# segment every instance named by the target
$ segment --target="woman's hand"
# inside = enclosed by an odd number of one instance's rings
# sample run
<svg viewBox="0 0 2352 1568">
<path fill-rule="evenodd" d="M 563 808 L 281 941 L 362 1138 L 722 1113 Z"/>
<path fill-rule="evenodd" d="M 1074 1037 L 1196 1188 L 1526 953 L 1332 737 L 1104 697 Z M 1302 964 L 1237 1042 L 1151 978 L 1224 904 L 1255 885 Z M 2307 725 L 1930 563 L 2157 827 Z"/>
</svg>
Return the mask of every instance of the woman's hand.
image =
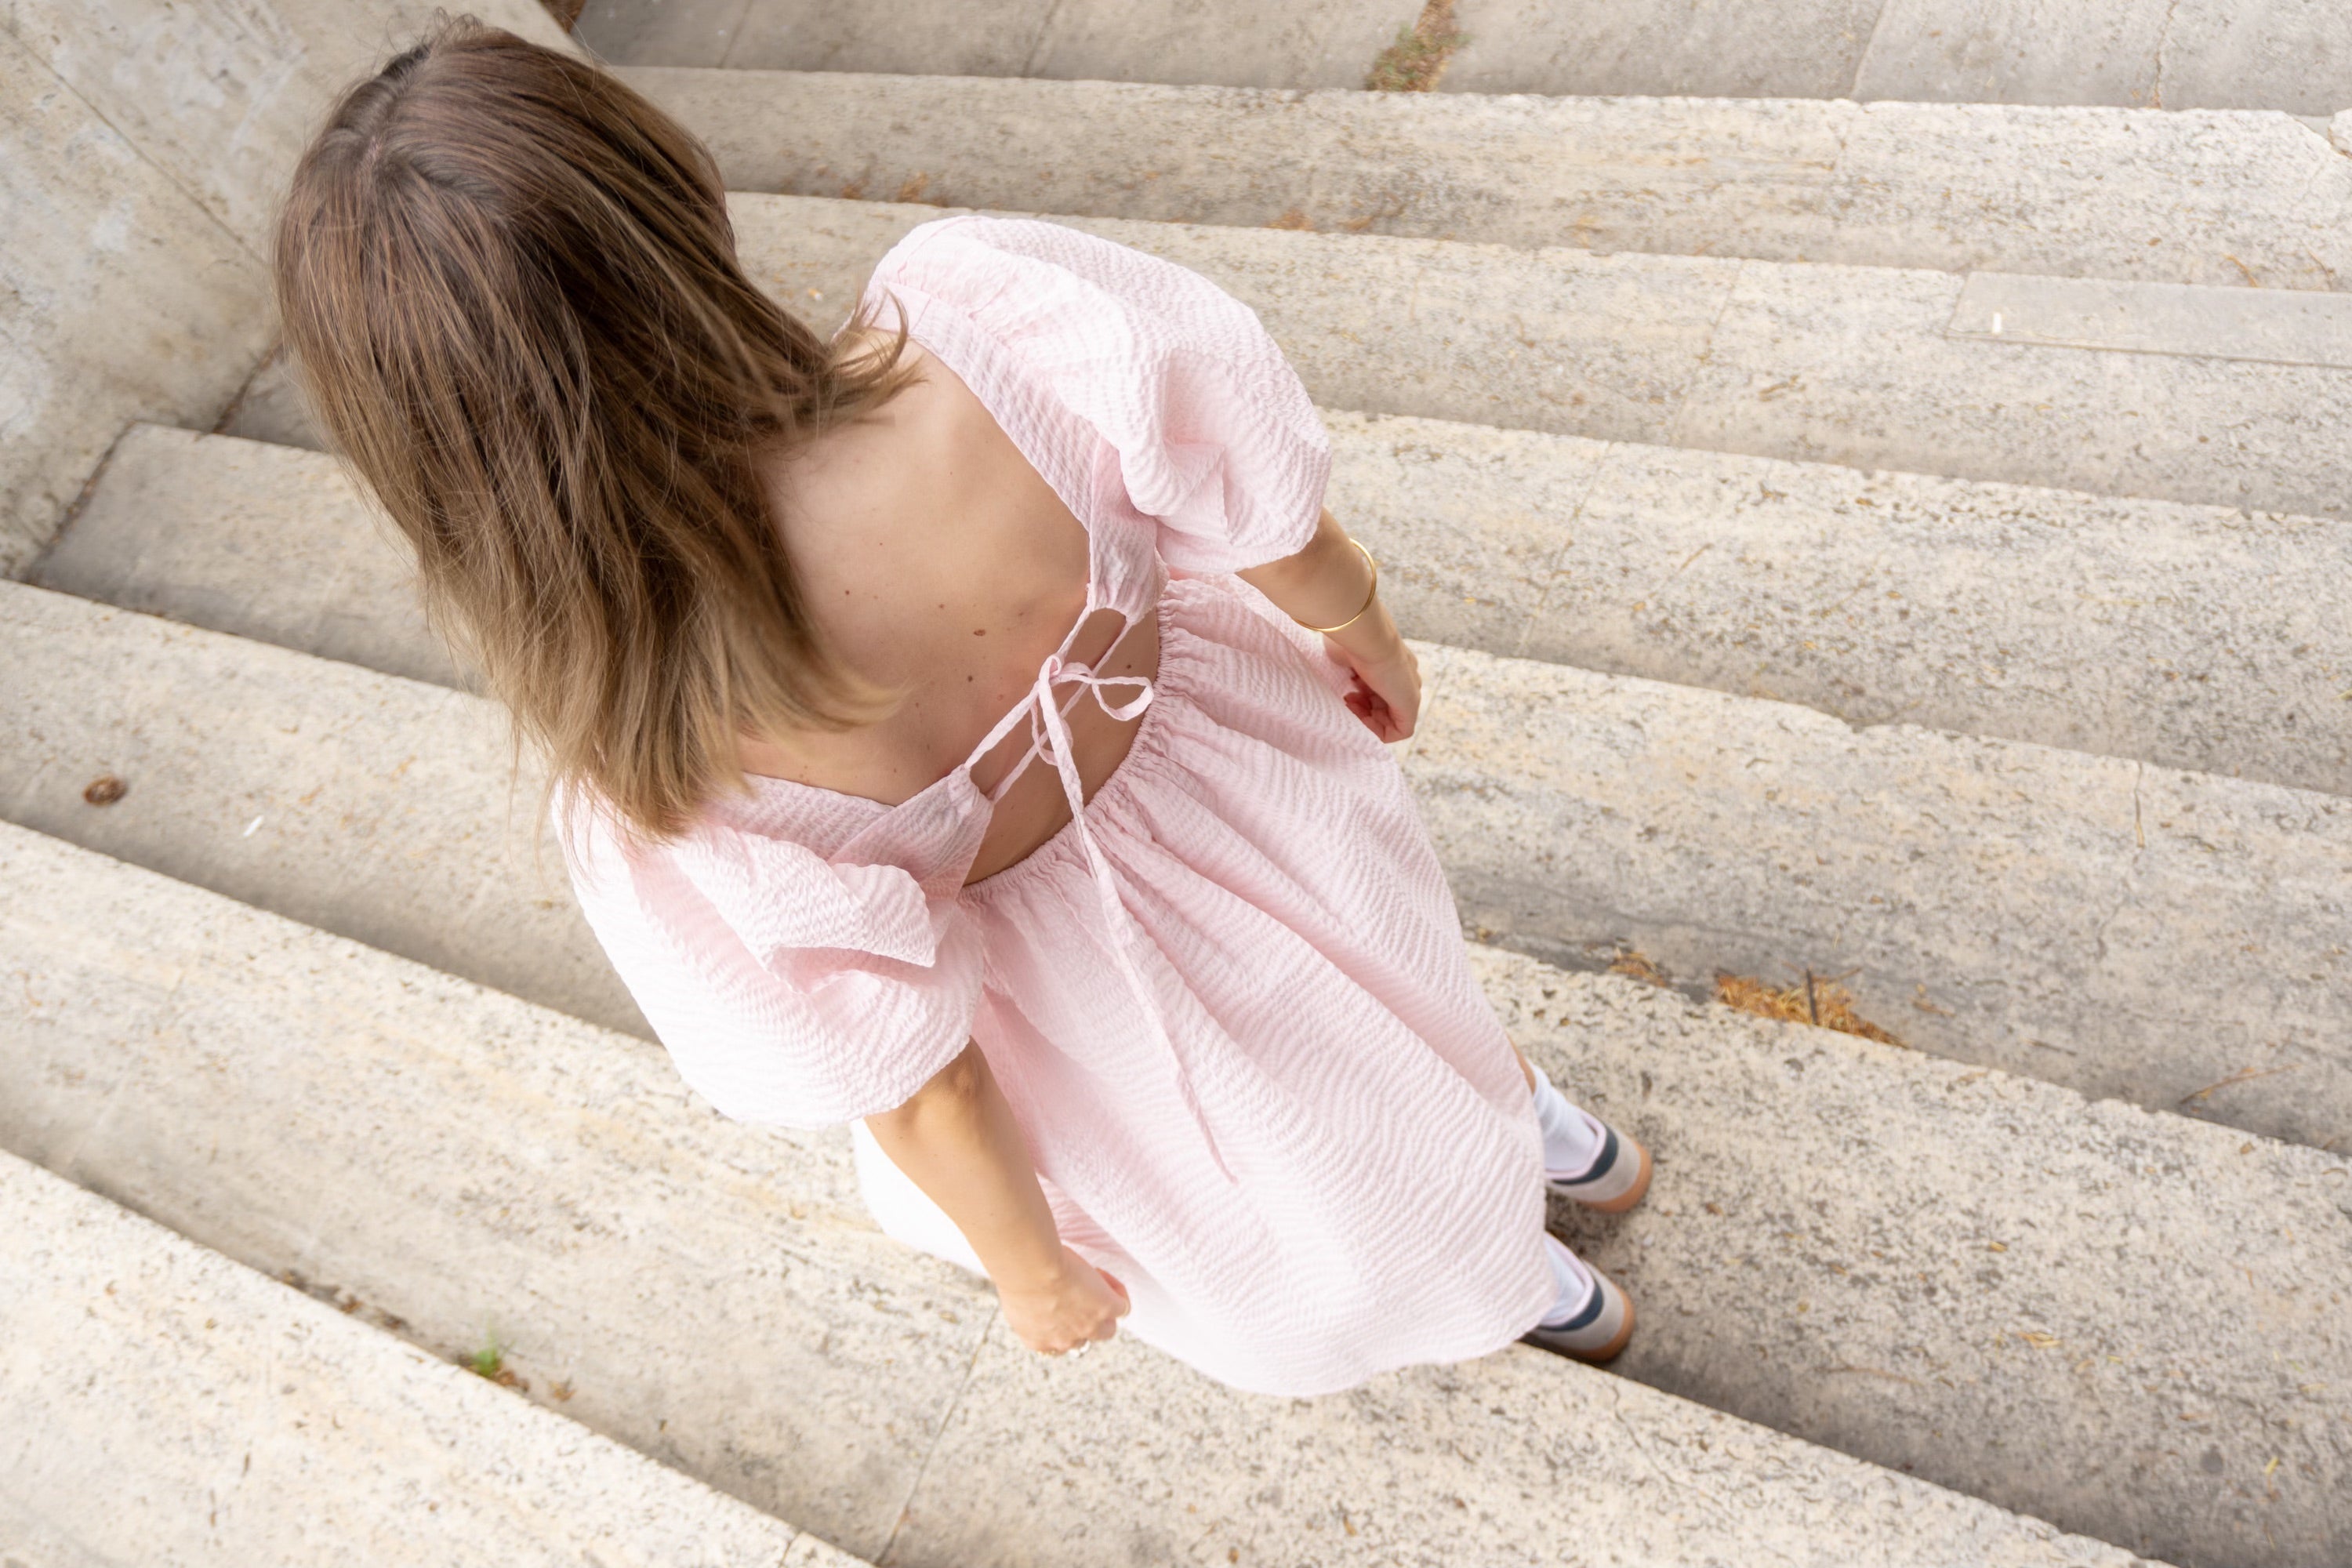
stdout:
<svg viewBox="0 0 2352 1568">
<path fill-rule="evenodd" d="M 1118 1321 L 1131 1310 L 1127 1292 L 1117 1279 L 1090 1265 L 1066 1246 L 1060 1249 L 1060 1267 L 1051 1278 L 1020 1289 L 999 1285 L 1000 1299 L 1007 1322 L 1025 1345 L 1044 1355 L 1061 1355 L 1092 1342 L 1110 1340 L 1116 1335 Z"/>
<path fill-rule="evenodd" d="M 1005 1319 L 1025 1344 L 1045 1354 L 1059 1354 L 1115 1334 L 1117 1321 L 1130 1310 L 1124 1288 L 1063 1245 L 1023 1136 L 977 1043 L 972 1043 L 897 1109 L 866 1117 L 866 1125 L 887 1157 L 955 1223 L 998 1288 Z"/>
<path fill-rule="evenodd" d="M 1338 637 L 1326 638 L 1328 646 L 1348 664 L 1352 677 L 1350 689 L 1342 698 L 1348 707 L 1384 743 L 1408 739 L 1415 731 L 1423 686 L 1415 655 L 1391 626 L 1388 628 L 1385 647 L 1375 648 L 1370 655 L 1360 654 Z"/>
<path fill-rule="evenodd" d="M 1403 641 L 1387 607 L 1378 597 L 1378 574 L 1369 553 L 1360 549 L 1326 509 L 1309 542 L 1293 554 L 1237 574 L 1297 623 L 1310 628 L 1331 627 L 1327 646 L 1349 667 L 1353 679 L 1344 700 L 1349 709 L 1384 743 L 1406 740 L 1415 731 L 1421 698 L 1421 679 L 1416 658 Z"/>
</svg>

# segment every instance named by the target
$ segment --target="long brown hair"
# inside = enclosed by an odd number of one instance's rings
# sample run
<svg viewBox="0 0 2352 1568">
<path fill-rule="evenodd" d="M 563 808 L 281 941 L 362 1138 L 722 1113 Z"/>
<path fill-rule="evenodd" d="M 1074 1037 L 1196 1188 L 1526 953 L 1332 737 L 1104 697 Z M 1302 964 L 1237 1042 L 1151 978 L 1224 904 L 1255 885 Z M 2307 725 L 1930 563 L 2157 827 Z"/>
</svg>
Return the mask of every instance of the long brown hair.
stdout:
<svg viewBox="0 0 2352 1568">
<path fill-rule="evenodd" d="M 739 265 L 718 169 L 699 142 L 624 84 L 583 61 L 459 18 L 347 92 L 299 165 L 278 231 L 274 268 L 286 341 L 325 431 L 415 548 L 429 613 L 548 760 L 553 789 L 584 785 L 642 835 L 674 835 L 719 789 L 741 786 L 737 736 L 793 726 L 841 727 L 872 714 L 878 696 L 841 668 L 820 640 L 765 500 L 756 461 L 878 405 L 911 375 L 903 335 L 877 353 L 829 345 L 752 286 Z"/>
</svg>

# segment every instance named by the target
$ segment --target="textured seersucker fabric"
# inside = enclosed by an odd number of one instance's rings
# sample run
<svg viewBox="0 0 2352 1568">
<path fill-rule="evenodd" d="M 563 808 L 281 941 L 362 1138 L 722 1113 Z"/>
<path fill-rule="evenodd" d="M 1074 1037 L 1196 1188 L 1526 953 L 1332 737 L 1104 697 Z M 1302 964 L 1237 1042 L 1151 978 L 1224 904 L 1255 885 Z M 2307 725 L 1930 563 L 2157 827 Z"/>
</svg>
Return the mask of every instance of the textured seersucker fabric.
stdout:
<svg viewBox="0 0 2352 1568">
<path fill-rule="evenodd" d="M 772 779 L 714 806 L 678 840 L 633 847 L 586 814 L 574 822 L 573 879 L 589 921 L 690 1085 L 730 1117 L 803 1127 L 846 1122 L 896 1106 L 976 1039 L 1024 1129 L 1066 1242 L 1129 1286 L 1133 1332 L 1229 1384 L 1285 1395 L 1334 1392 L 1395 1365 L 1481 1355 L 1517 1338 L 1551 1305 L 1537 1125 L 1507 1038 L 1470 974 L 1451 896 L 1393 759 L 1339 700 L 1343 672 L 1232 572 L 1297 551 L 1314 532 L 1328 468 L 1328 442 L 1307 394 L 1252 312 L 1191 271 L 1048 223 L 961 217 L 917 228 L 878 267 L 868 290 L 903 310 L 911 335 L 962 378 L 1090 532 L 1093 607 L 1161 612 L 1162 661 L 1129 756 L 1072 825 L 1016 867 L 963 888 L 988 806 L 963 768 L 897 807 Z M 866 1149 L 867 1198 L 886 1232 L 962 1262 L 970 1258 L 942 1215 Z"/>
</svg>

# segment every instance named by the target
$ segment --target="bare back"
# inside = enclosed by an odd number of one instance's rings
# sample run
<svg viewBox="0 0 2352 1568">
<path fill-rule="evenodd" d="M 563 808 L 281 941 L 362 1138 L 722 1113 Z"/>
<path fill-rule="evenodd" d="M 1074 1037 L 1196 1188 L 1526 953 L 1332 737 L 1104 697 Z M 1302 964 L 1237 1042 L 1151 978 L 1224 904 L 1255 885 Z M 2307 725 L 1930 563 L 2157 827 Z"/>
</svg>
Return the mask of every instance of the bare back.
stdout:
<svg viewBox="0 0 2352 1568">
<path fill-rule="evenodd" d="M 910 345 L 920 376 L 868 418 L 832 431 L 770 474 L 770 494 L 812 614 L 851 669 L 905 696 L 884 720 L 839 733 L 811 731 L 747 739 L 739 751 L 745 771 L 897 805 L 962 764 L 997 721 L 1024 700 L 1043 661 L 1058 648 L 1086 607 L 1089 552 L 1086 530 L 961 381 L 939 360 Z M 1000 801 L 967 879 L 976 881 L 1023 859 L 1066 824 L 1069 808 L 1052 768 L 1031 767 Z M 1123 761 L 1136 729 L 1086 701 L 1069 711 L 1075 757 L 1088 797 Z M 1150 678 L 1159 665 L 1157 617 L 1149 617 L 1118 646 L 1103 674 Z M 1028 733 L 1020 728 L 974 768 L 974 782 L 990 792 L 1024 755 Z M 1072 657 L 1091 662 L 1119 637 L 1120 618 L 1106 611 L 1076 639 Z"/>
</svg>

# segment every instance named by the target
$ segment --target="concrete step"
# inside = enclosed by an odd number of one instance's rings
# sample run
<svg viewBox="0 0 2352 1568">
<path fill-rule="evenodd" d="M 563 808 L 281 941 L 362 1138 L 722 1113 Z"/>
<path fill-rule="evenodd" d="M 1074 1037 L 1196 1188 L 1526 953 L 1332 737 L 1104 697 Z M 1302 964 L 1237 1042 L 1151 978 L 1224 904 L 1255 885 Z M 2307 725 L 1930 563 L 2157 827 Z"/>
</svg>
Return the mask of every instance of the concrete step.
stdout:
<svg viewBox="0 0 2352 1568">
<path fill-rule="evenodd" d="M 728 1124 L 688 1098 L 656 1049 L 32 833 L 0 829 L 0 961 L 30 1002 L 0 1018 L 0 1142 L 263 1269 L 289 1268 L 440 1352 L 466 1349 L 494 1321 L 536 1399 L 562 1384 L 570 1415 L 859 1552 L 898 1563 L 1246 1561 L 1279 1563 L 1552 1561 L 1562 1541 L 1608 1542 L 1613 1561 L 1693 1563 L 2120 1563 L 2116 1553 L 1745 1423 L 1755 1418 L 2184 1563 L 2283 1564 L 2341 1559 L 2348 1453 L 2338 1390 L 2352 1374 L 2350 1173 L 2337 1158 L 1816 1030 L 1767 1023 L 1610 975 L 1561 973 L 1507 952 L 1476 957 L 1486 987 L 1533 1055 L 1659 1151 L 1658 1183 L 1643 1212 L 1579 1236 L 1639 1290 L 1646 1325 L 1617 1379 L 1516 1348 L 1471 1365 L 1391 1374 L 1342 1399 L 1283 1403 L 1232 1394 L 1129 1342 L 1070 1364 L 1034 1361 L 1010 1342 L 979 1282 L 886 1243 L 858 1212 L 845 1139 Z"/>
<path fill-rule="evenodd" d="M 615 1027 L 648 1032 L 595 943 L 569 890 L 559 850 L 539 831 L 536 783 L 512 775 L 505 718 L 485 699 L 0 582 L 0 815 L 289 917 Z M 127 786 L 112 804 L 90 805 L 86 791 L 103 774 Z"/>
<path fill-rule="evenodd" d="M 125 430 L 88 487 L 73 521 L 24 575 L 27 582 L 447 687 L 461 684 L 461 673 L 425 619 L 415 588 L 413 553 L 338 460 L 317 450 L 142 424 Z"/>
<path fill-rule="evenodd" d="M 1987 4 L 1973 0 L 1869 0 L 1864 5 L 1793 0 L 1760 5 L 1694 5 L 1680 0 L 1624 0 L 1604 6 L 1562 6 L 1521 0 L 1462 0 L 1458 19 L 1470 38 L 1450 63 L 1443 85 L 1453 91 L 1786 91 L 1835 98 L 2157 106 L 2171 110 L 2234 106 L 2326 114 L 2352 102 L 2352 21 L 2340 7 L 2242 0 L 2076 0 L 2063 5 Z"/>
<path fill-rule="evenodd" d="M 1470 927 L 1559 963 L 1604 963 L 1630 946 L 1697 985 L 1717 969 L 1784 980 L 1805 970 L 1845 978 L 1869 1015 L 1915 1046 L 2315 1145 L 2352 1136 L 2352 799 L 1898 724 L 1861 731 L 1800 707 L 1425 644 L 1426 717 L 1406 761 Z M 0 696 L 0 719 L 29 741 L 0 762 L 0 815 L 614 1027 L 644 1026 L 592 943 L 531 819 L 534 784 L 509 785 L 502 724 L 489 703 L 457 693 L 10 584 L 0 589 L 0 644 L 25 677 Z M 129 783 L 123 800 L 93 808 L 82 791 L 101 772 Z"/>
<path fill-rule="evenodd" d="M 2352 101 L 2352 20 L 2336 5 L 2285 0 L 2077 0 L 2063 6 L 1957 0 L 1792 0 L 1749 5 L 1685 0 L 1613 0 L 1608 5 L 1561 5 L 1544 0 L 1455 0 L 1436 18 L 1414 0 L 1331 0 L 1275 7 L 1227 0 L 994 0 L 982 12 L 906 0 L 846 6 L 806 0 L 589 0 L 577 35 L 604 58 L 648 65 L 943 73 L 1283 88 L 1355 88 L 1417 16 L 1454 36 L 1433 86 L 1441 92 L 1717 95 L 2273 109 L 2326 115 Z"/>
<path fill-rule="evenodd" d="M 45 1568 L 133 1563 L 225 1568 L 348 1563 L 376 1568 L 568 1568 L 585 1563 L 638 1568 L 851 1568 L 853 1560 L 791 1527 L 4 1152 L 0 1154 L 0 1559 Z"/>
<path fill-rule="evenodd" d="M 926 204 L 1240 226 L 1276 226 L 1513 245 L 2289 289 L 2352 289 L 2352 161 L 2310 123 L 2284 113 L 1779 99 L 1562 98 L 1161 86 L 1119 81 L 636 67 L 620 74 L 707 141 L 731 190 L 922 201 Z"/>
<path fill-rule="evenodd" d="M 1088 218 L 1058 219 L 1197 269 L 1255 308 L 1323 405 L 1625 441 L 2341 518 L 2352 513 L 2340 477 L 2352 452 L 2336 411 L 2352 404 L 2352 295 L 1624 254 Z M 907 205 L 740 195 L 731 201 L 740 255 L 753 278 L 829 329 L 891 242 L 938 210 Z"/>
<path fill-rule="evenodd" d="M 2352 517 L 2337 476 L 2348 457 L 2335 409 L 2352 398 L 2352 294 L 1633 254 L 1083 217 L 1055 218 L 1201 270 L 1255 308 L 1325 405 L 1663 446 L 2280 512 Z M 740 256 L 753 279 L 825 330 L 839 322 L 877 258 L 908 230 L 942 211 L 908 204 L 740 194 L 730 200 Z M 224 426 L 229 434 L 287 440 L 305 424 L 278 367 L 270 368 Z"/>
<path fill-rule="evenodd" d="M 1915 1047 L 2158 1109 L 2176 1110 L 2326 1148 L 2352 1139 L 2352 800 L 2326 795 L 1897 724 L 1861 731 L 1798 707 L 1429 645 L 1422 657 L 1430 696 L 1406 765 L 1469 930 L 1559 963 L 1604 962 L 1629 949 L 1695 984 L 1723 971 L 1789 984 L 1809 972 L 1849 985 L 1865 1016 Z"/>
<path fill-rule="evenodd" d="M 2352 618 L 2322 590 L 2352 551 L 2352 526 L 2336 520 L 2282 517 L 1390 417 L 1326 412 L 1335 447 L 1331 504 L 1383 562 L 1383 592 L 1410 636 L 1486 650 L 1801 703 L 1860 726 L 1901 721 L 2352 795 Z M 71 527 L 29 575 L 44 586 L 446 685 L 458 679 L 439 642 L 425 627 L 391 537 L 330 458 L 256 442 L 140 426 L 122 437 Z"/>
</svg>

